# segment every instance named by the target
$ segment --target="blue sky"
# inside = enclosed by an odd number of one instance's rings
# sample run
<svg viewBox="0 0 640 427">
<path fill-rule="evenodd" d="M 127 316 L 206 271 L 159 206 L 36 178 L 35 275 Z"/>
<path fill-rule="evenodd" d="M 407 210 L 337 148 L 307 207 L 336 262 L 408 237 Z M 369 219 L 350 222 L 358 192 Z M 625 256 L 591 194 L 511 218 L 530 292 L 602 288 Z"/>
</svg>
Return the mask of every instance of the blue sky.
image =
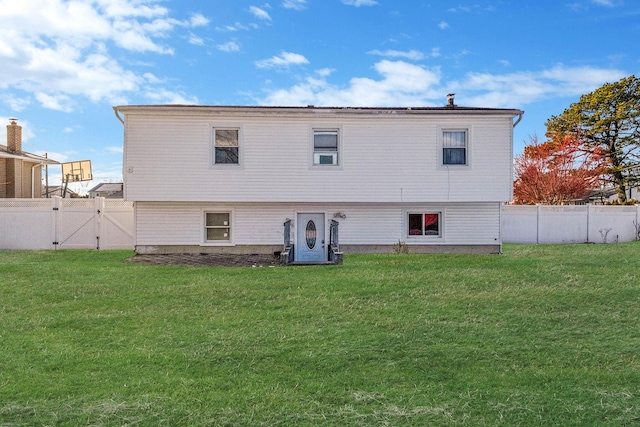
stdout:
<svg viewBox="0 0 640 427">
<path fill-rule="evenodd" d="M 521 108 L 526 113 L 515 131 L 515 152 L 520 152 L 531 134 L 544 135 L 546 120 L 604 83 L 640 72 L 640 2 L 633 0 L 275 0 L 263 1 L 229 0 L 0 0 L 0 119 L 8 125 L 7 117 L 17 117 L 23 128 L 23 149 L 61 161 L 92 160 L 95 181 L 74 187 L 82 193 L 98 182 L 121 180 L 123 127 L 112 112 L 113 105 L 180 103 L 211 105 L 423 106 L 445 105 L 447 93 L 455 92 L 458 106 Z M 60 181 L 60 171 L 53 169 L 49 180 L 54 184 Z"/>
</svg>

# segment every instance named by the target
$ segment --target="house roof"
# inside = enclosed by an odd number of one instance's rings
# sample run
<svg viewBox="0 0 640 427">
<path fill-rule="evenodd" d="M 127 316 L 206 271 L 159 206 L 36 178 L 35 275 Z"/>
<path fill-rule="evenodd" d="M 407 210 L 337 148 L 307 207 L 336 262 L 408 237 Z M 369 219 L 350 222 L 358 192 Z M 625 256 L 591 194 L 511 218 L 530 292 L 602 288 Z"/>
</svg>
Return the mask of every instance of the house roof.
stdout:
<svg viewBox="0 0 640 427">
<path fill-rule="evenodd" d="M 89 190 L 89 193 L 96 192 L 115 192 L 122 191 L 123 187 L 123 183 L 101 183 Z"/>
<path fill-rule="evenodd" d="M 367 115 L 417 115 L 450 114 L 495 115 L 509 115 L 513 117 L 523 115 L 524 111 L 517 109 L 467 107 L 454 105 L 449 105 L 437 107 L 320 107 L 311 105 L 307 106 L 231 106 L 182 105 L 172 104 L 170 105 L 125 105 L 113 107 L 117 117 L 122 121 L 118 113 L 174 114 L 204 114 L 227 113 L 243 114 L 248 116 L 253 115 L 281 114 L 286 115 L 326 114 Z"/>
<path fill-rule="evenodd" d="M 44 196 L 49 195 L 62 195 L 63 191 L 68 195 L 73 197 L 77 197 L 78 195 L 76 192 L 69 188 L 64 189 L 64 187 L 62 186 L 43 186 L 42 189 L 42 195 Z"/>
<path fill-rule="evenodd" d="M 60 162 L 41 156 L 27 152 L 23 151 L 10 151 L 5 145 L 0 145 L 0 158 L 12 158 L 35 163 L 48 164 L 60 164 Z"/>
</svg>

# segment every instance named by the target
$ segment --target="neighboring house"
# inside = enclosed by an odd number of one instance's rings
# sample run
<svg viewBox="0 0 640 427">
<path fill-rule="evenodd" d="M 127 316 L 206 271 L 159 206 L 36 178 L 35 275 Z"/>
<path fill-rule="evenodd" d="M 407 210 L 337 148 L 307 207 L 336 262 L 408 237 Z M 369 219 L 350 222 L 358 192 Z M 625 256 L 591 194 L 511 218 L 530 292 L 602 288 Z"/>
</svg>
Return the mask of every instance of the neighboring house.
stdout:
<svg viewBox="0 0 640 427">
<path fill-rule="evenodd" d="M 89 190 L 89 198 L 94 198 L 98 197 L 123 199 L 123 183 L 101 183 Z"/>
<path fill-rule="evenodd" d="M 81 196 L 74 191 L 66 187 L 66 191 L 64 190 L 64 186 L 48 186 L 50 187 L 43 186 L 43 190 L 42 197 L 51 197 L 56 196 L 64 198 L 78 198 Z M 63 194 L 64 191 L 64 196 Z"/>
<path fill-rule="evenodd" d="M 640 200 L 640 188 L 635 187 L 626 189 L 627 201 Z M 604 199 L 604 203 L 619 203 L 620 199 L 616 190 L 617 189 L 611 189 L 609 192 L 604 194 L 609 196 Z"/>
<path fill-rule="evenodd" d="M 10 123 L 7 127 L 7 145 L 5 146 L 0 144 L 0 198 L 38 198 L 42 197 L 42 166 L 48 164 L 60 164 L 59 162 L 34 154 L 22 151 L 22 127 L 17 124 L 17 119 L 9 119 Z"/>
<path fill-rule="evenodd" d="M 198 252 L 267 253 L 283 251 L 283 244 L 290 236 L 296 261 L 327 261 L 331 225 L 339 224 L 339 242 L 342 252 L 387 252 L 406 247 L 411 252 L 465 252 L 496 253 L 501 250 L 500 204 L 512 199 L 513 118 L 523 116 L 521 110 L 457 107 L 451 97 L 446 107 L 403 108 L 247 107 L 158 105 L 113 107 L 124 126 L 124 199 L 135 202 L 136 252 L 143 253 Z M 287 233 L 285 223 L 291 226 Z"/>
</svg>

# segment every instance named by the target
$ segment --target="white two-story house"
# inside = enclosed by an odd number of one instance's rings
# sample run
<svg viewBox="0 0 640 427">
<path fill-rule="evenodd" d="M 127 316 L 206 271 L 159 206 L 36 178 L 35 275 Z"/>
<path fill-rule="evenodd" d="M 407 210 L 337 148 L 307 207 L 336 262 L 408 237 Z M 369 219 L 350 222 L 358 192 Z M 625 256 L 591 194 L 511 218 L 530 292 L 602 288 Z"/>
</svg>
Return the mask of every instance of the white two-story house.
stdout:
<svg viewBox="0 0 640 427">
<path fill-rule="evenodd" d="M 501 204 L 512 199 L 513 129 L 523 114 L 521 110 L 457 107 L 451 98 L 447 106 L 422 108 L 360 108 L 153 105 L 113 107 L 124 126 L 124 198 L 135 202 L 136 253 L 278 253 L 286 245 L 295 261 L 323 262 L 331 258 L 330 246 L 339 242 L 341 252 L 390 252 L 401 245 L 411 252 L 455 252 L 498 253 L 501 249 L 500 220 Z"/>
</svg>

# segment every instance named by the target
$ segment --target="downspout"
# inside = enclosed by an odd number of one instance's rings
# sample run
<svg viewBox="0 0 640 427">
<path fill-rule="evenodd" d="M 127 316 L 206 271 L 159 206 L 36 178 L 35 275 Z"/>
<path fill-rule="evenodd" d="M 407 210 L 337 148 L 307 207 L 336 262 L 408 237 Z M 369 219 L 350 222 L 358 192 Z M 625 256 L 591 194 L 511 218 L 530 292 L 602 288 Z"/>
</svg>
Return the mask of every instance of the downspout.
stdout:
<svg viewBox="0 0 640 427">
<path fill-rule="evenodd" d="M 512 125 L 514 129 L 519 124 L 523 117 L 524 112 L 521 111 L 518 115 L 518 119 Z M 514 154 L 513 149 L 514 151 L 513 144 L 514 144 L 513 137 L 513 131 L 511 134 L 511 158 L 513 159 Z M 513 184 L 514 172 L 514 168 L 512 160 L 511 171 L 511 176 L 512 184 Z M 514 197 L 513 185 L 512 185 L 511 184 L 510 197 L 512 201 Z"/>
<path fill-rule="evenodd" d="M 115 108 L 114 107 L 114 112 L 117 118 L 123 125 L 125 124 L 124 119 L 120 117 L 118 110 Z M 514 126 L 515 128 L 515 125 Z"/>
<path fill-rule="evenodd" d="M 523 117 L 523 114 L 525 113 L 520 113 L 518 116 L 518 118 L 514 124 L 513 122 L 513 128 L 514 128 L 519 124 Z"/>
<path fill-rule="evenodd" d="M 46 163 L 42 162 L 38 164 L 33 165 L 31 169 L 31 174 L 32 182 L 31 180 L 32 186 L 31 197 L 32 199 L 35 198 L 35 181 L 34 183 L 35 175 L 35 169 L 36 167 L 40 167 Z"/>
</svg>

